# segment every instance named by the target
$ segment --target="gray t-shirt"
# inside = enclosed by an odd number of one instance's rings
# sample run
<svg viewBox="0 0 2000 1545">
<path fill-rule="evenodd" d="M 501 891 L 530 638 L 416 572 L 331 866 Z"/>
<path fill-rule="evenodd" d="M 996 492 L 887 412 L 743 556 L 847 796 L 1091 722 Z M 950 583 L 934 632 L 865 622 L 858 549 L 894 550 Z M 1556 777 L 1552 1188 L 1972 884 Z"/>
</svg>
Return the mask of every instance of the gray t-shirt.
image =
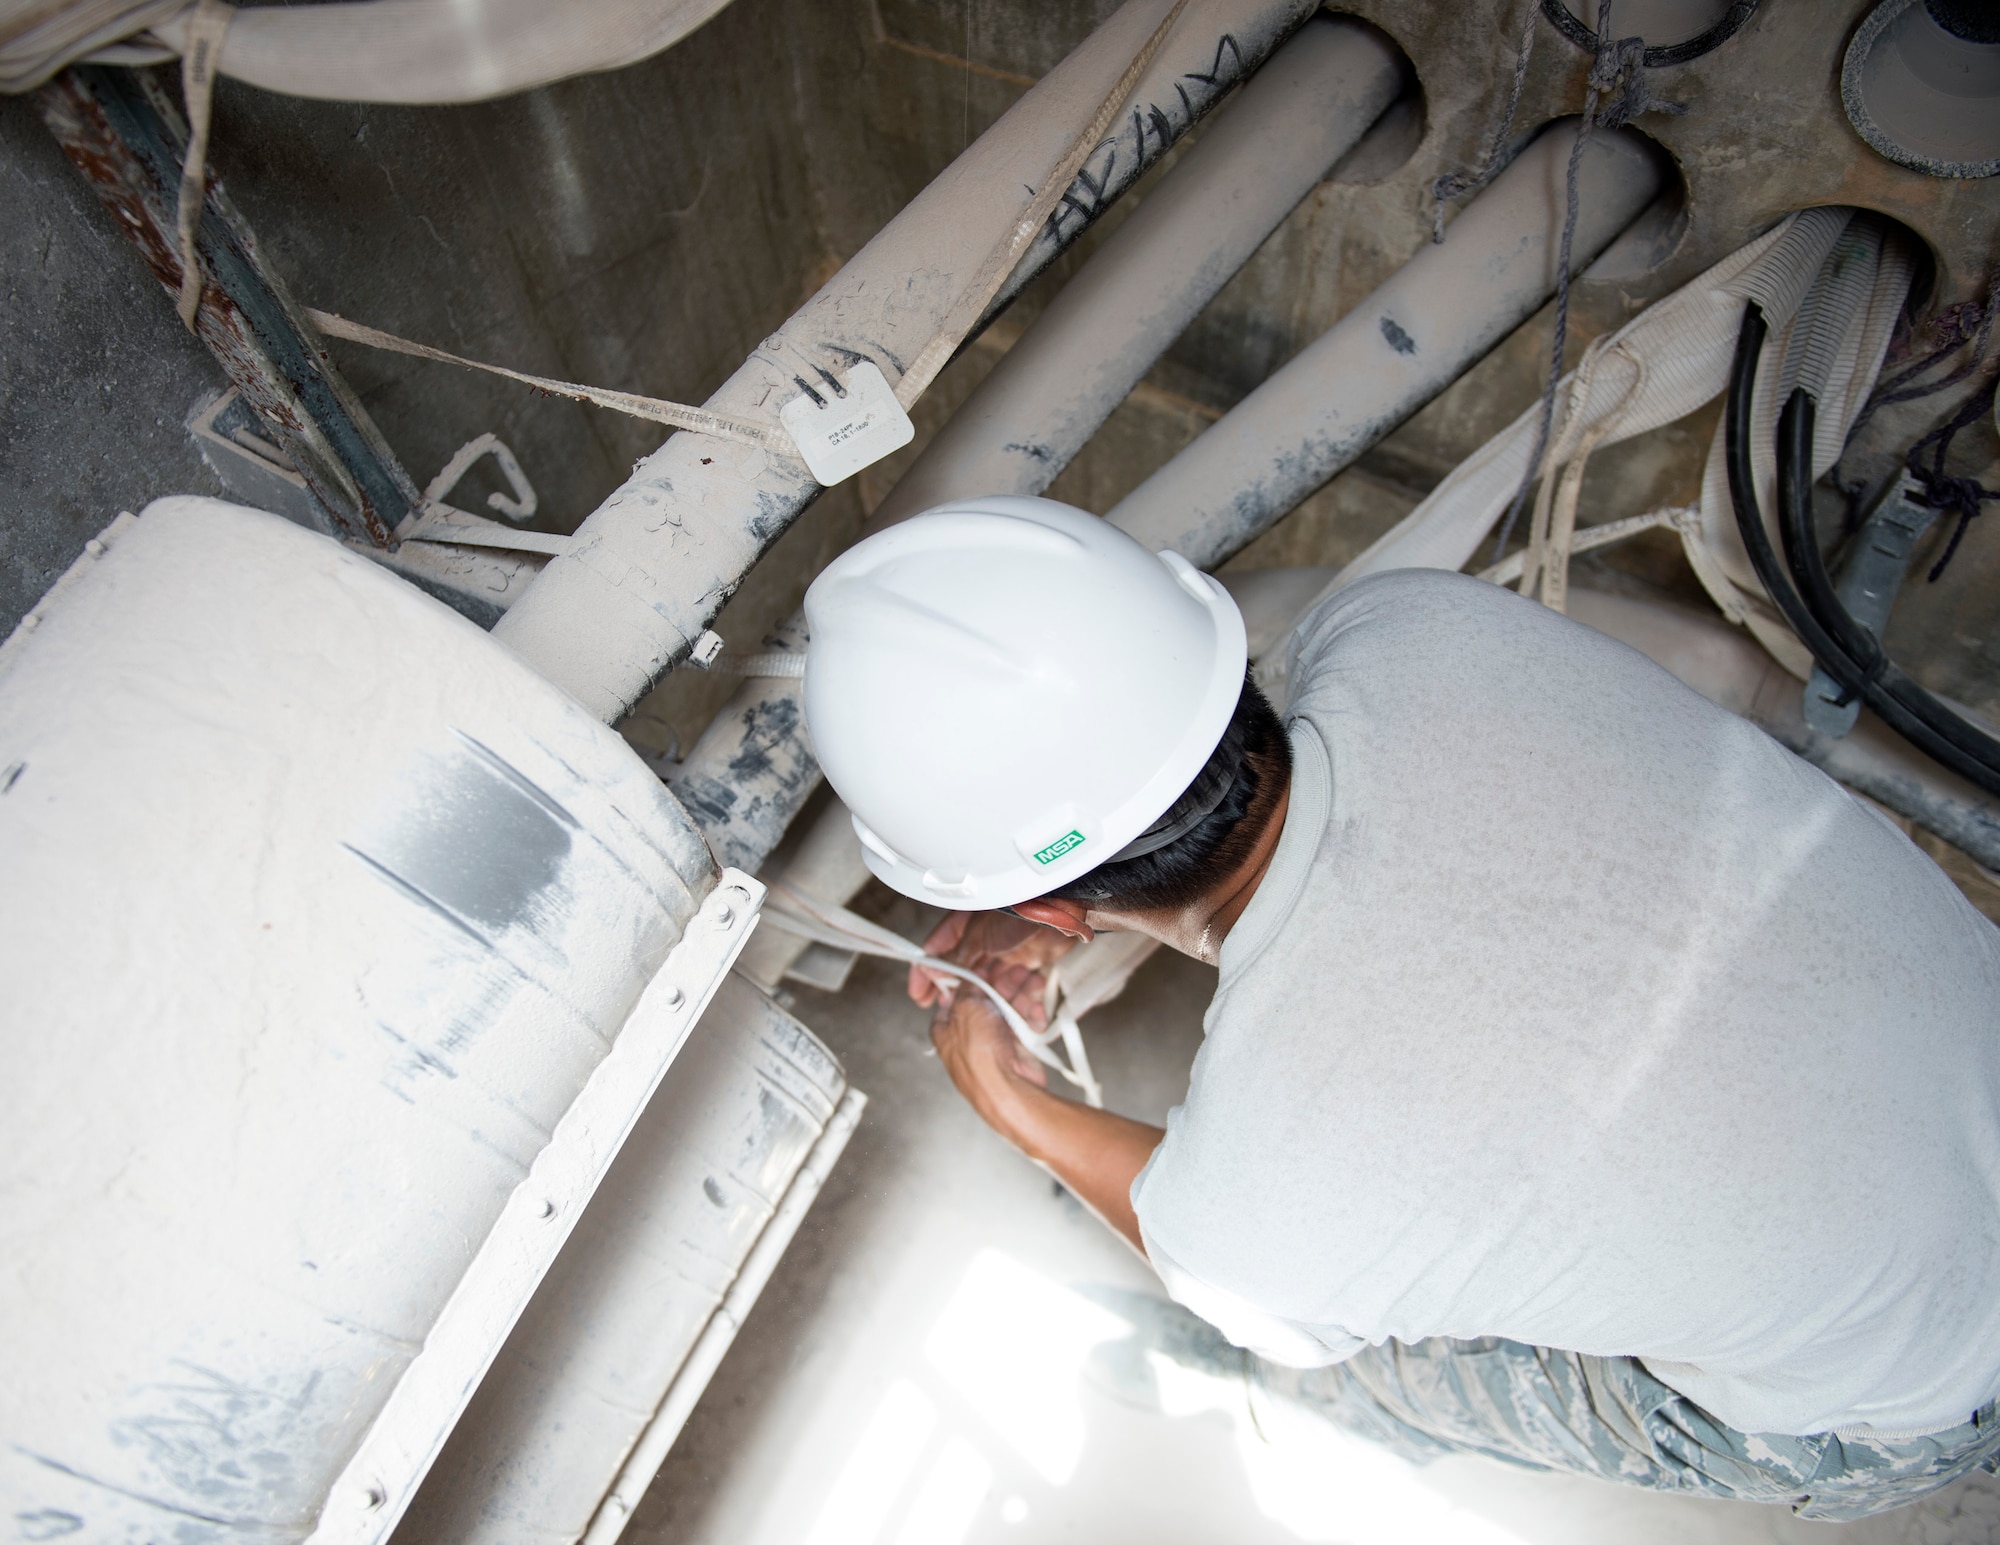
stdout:
<svg viewBox="0 0 2000 1545">
<path fill-rule="evenodd" d="M 1745 722 L 1710 704 L 1632 649 L 1508 592 L 1455 574 L 1399 570 L 1357 583 L 1314 611 L 1291 641 L 1295 770 L 1289 813 L 1270 872 L 1228 939 L 1189 1094 L 1132 1193 L 1149 1253 L 1173 1294 L 1240 1343 L 1294 1366 L 1332 1362 L 1387 1338 L 1500 1336 L 1587 1354 L 1626 1355 L 1743 1432 L 1931 1431 L 1960 1423 L 2000 1392 L 2000 934 L 1892 824 Z"/>
</svg>

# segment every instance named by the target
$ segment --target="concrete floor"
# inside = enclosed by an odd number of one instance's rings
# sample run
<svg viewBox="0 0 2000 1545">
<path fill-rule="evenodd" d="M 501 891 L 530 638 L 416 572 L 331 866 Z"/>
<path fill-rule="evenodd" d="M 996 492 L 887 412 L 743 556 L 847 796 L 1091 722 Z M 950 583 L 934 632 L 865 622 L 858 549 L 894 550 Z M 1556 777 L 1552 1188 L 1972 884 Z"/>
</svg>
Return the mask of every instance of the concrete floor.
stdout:
<svg viewBox="0 0 2000 1545">
<path fill-rule="evenodd" d="M 1043 1174 L 988 1134 L 953 1092 L 928 1050 L 924 1016 L 904 998 L 900 970 L 864 960 L 839 996 L 797 988 L 795 1011 L 834 1049 L 871 1102 L 856 1137 L 638 1512 L 627 1539 L 664 1545 L 1012 1545 L 1058 1540 L 1110 1545 L 1340 1541 L 1358 1545 L 1751 1545 L 2000 1545 L 2000 1481 L 1981 1476 L 1914 1507 L 1855 1525 L 1804 1524 L 1780 1509 L 1645 1494 L 1586 1479 L 1544 1476 L 1466 1457 L 1415 1470 L 1373 1448 L 1336 1438 L 1268 1445 L 1231 1411 L 1229 1394 L 1194 1375 L 1166 1384 L 1167 1415 L 1121 1405 L 1082 1376 L 1091 1347 L 1122 1334 L 1125 1325 L 1086 1294 L 1094 1285 L 1158 1291 L 1148 1268 Z M 1164 951 L 1143 967 L 1126 994 L 1085 1021 L 1093 1059 L 1114 1109 L 1157 1122 L 1183 1090 L 1214 972 Z M 920 937 L 915 906 L 872 893 L 883 922 Z"/>
</svg>

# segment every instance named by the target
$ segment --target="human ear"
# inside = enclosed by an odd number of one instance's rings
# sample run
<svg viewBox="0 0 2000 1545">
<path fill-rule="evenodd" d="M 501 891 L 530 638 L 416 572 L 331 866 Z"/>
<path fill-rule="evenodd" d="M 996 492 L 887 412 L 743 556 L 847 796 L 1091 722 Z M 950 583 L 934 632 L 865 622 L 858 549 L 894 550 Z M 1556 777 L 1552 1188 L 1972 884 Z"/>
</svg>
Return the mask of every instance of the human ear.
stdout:
<svg viewBox="0 0 2000 1545">
<path fill-rule="evenodd" d="M 1011 910 L 1017 915 L 1032 922 L 1054 929 L 1087 944 L 1094 938 L 1094 932 L 1085 921 L 1088 910 L 1086 904 L 1066 899 L 1043 897 L 1016 903 Z"/>
</svg>

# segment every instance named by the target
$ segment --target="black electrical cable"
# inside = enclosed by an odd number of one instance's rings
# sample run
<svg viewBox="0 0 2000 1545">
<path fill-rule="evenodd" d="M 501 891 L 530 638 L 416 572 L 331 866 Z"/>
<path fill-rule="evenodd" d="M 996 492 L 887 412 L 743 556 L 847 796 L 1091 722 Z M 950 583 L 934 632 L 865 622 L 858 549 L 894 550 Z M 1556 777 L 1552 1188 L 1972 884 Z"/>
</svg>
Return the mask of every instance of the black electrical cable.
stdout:
<svg viewBox="0 0 2000 1545">
<path fill-rule="evenodd" d="M 1758 8 L 1760 0 L 1733 0 L 1723 16 L 1704 31 L 1679 43 L 1645 48 L 1642 64 L 1649 69 L 1685 64 L 1711 51 L 1729 39 L 1747 23 Z M 1603 46 L 1600 36 L 1575 15 L 1562 0 L 1541 0 L 1542 15 L 1569 41 L 1577 47 L 1594 54 Z"/>
<path fill-rule="evenodd" d="M 1781 413 L 1777 433 L 1779 535 L 1786 564 L 1804 606 L 1840 650 L 1871 680 L 1879 680 L 1888 661 L 1876 637 L 1852 618 L 1838 598 L 1821 556 L 1811 508 L 1811 458 L 1817 403 L 1802 386 L 1794 390 Z"/>
<path fill-rule="evenodd" d="M 1818 662 L 1844 691 L 1860 697 L 1886 724 L 1932 758 L 1992 794 L 2000 797 L 2000 744 L 1951 711 L 1889 661 L 1878 644 L 1838 603 L 1819 554 L 1810 508 L 1811 398 L 1801 390 L 1788 402 L 1777 444 L 1782 533 L 1810 594 L 1831 605 L 1825 622 L 1803 599 L 1774 551 L 1758 505 L 1752 460 L 1754 380 L 1769 326 L 1755 302 L 1746 305 L 1732 370 L 1725 424 L 1725 460 L 1736 519 L 1748 556 L 1768 595 Z M 1835 637 L 1835 630 L 1860 648 L 1860 658 Z"/>
<path fill-rule="evenodd" d="M 1820 551 L 1811 506 L 1811 456 L 1817 404 L 1804 388 L 1794 390 L 1780 419 L 1777 447 L 1780 531 L 1788 564 L 1807 608 L 1854 664 L 1931 731 L 2000 780 L 2000 743 L 1935 697 L 1891 661 L 1874 635 L 1851 616 L 1837 596 Z"/>
</svg>

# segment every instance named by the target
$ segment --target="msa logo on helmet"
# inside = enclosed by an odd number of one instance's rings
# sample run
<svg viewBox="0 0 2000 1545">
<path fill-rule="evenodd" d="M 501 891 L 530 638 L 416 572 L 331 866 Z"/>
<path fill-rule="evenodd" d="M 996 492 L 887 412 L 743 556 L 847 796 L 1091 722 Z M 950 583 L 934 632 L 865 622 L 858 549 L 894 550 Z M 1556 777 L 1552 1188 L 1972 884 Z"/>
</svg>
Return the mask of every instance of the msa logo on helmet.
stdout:
<svg viewBox="0 0 2000 1545">
<path fill-rule="evenodd" d="M 1073 829 L 1047 846 L 1036 851 L 1033 855 L 1036 862 L 1045 866 L 1049 864 L 1083 844 L 1086 840 L 1080 831 Z"/>
</svg>

